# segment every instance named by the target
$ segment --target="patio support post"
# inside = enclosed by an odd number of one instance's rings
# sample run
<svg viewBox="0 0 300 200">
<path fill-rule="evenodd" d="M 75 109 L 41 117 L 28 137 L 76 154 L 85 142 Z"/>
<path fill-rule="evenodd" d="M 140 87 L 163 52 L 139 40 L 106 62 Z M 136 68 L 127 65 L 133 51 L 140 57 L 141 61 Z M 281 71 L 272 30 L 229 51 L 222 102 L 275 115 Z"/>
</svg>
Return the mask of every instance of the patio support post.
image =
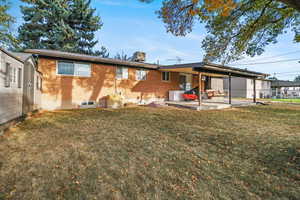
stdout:
<svg viewBox="0 0 300 200">
<path fill-rule="evenodd" d="M 231 73 L 229 73 L 229 104 L 232 104 L 232 84 L 231 77 Z"/>
<path fill-rule="evenodd" d="M 256 80 L 254 77 L 253 82 L 253 102 L 256 103 Z"/>
<path fill-rule="evenodd" d="M 202 100 L 202 90 L 201 92 L 202 86 L 202 75 L 200 71 L 198 74 L 198 83 L 199 87 L 198 92 L 198 100 L 199 106 L 201 106 Z"/>
</svg>

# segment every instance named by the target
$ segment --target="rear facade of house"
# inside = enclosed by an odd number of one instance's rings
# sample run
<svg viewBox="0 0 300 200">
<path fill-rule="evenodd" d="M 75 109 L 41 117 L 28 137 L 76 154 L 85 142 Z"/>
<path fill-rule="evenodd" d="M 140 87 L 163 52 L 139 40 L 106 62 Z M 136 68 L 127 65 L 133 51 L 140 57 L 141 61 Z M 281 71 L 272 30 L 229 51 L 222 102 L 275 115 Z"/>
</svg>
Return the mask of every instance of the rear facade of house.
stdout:
<svg viewBox="0 0 300 200">
<path fill-rule="evenodd" d="M 161 101 L 168 100 L 170 91 L 184 91 L 189 90 L 198 86 L 198 77 L 194 74 L 164 71 L 160 71 L 158 65 L 154 64 L 149 64 L 141 62 L 130 62 L 111 59 L 96 58 L 92 56 L 56 51 L 45 50 L 26 50 L 37 56 L 38 70 L 42 74 L 42 81 L 41 108 L 46 110 L 65 109 L 79 108 L 85 105 L 92 105 L 105 107 L 105 100 L 107 96 L 117 94 L 123 97 L 125 103 L 147 104 L 156 101 Z M 217 79 L 209 79 L 211 87 L 217 87 L 223 91 L 223 80 Z M 207 80 L 203 79 L 202 90 L 205 90 Z"/>
<path fill-rule="evenodd" d="M 41 103 L 40 108 L 45 110 L 66 109 L 80 108 L 89 105 L 96 107 L 105 107 L 107 97 L 116 94 L 122 96 L 125 103 L 147 104 L 156 101 L 172 100 L 172 94 L 177 101 L 183 101 L 182 96 L 183 92 L 200 86 L 201 93 L 208 98 L 222 98 L 227 95 L 224 91 L 223 78 L 229 75 L 245 76 L 254 78 L 266 75 L 264 74 L 221 66 L 203 63 L 196 63 L 168 66 L 162 66 L 155 64 L 144 63 L 144 53 L 136 53 L 133 61 L 124 61 L 115 59 L 103 58 L 98 57 L 52 50 L 31 49 L 25 51 L 36 56 L 37 60 L 38 71 L 42 74 L 42 84 L 40 101 Z"/>
<path fill-rule="evenodd" d="M 149 103 L 153 101 L 161 101 L 166 99 L 170 90 L 180 90 L 180 78 L 179 73 L 170 73 L 162 72 L 152 68 L 136 67 L 121 65 L 105 64 L 66 59 L 62 58 L 55 58 L 39 56 L 38 63 L 39 69 L 43 75 L 43 81 L 41 102 L 41 107 L 48 110 L 77 108 L 85 104 L 96 104 L 100 106 L 104 106 L 106 96 L 116 94 L 122 95 L 127 103 L 135 103 L 142 104 Z"/>
</svg>

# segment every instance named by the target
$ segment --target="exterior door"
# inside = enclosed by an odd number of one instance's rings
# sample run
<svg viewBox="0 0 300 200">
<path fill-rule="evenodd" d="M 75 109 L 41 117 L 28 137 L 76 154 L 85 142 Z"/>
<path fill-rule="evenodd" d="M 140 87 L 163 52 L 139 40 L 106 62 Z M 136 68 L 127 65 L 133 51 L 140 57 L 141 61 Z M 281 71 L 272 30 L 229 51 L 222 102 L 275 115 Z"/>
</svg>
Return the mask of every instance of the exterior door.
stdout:
<svg viewBox="0 0 300 200">
<path fill-rule="evenodd" d="M 186 90 L 191 90 L 192 88 L 192 75 L 190 74 L 185 74 L 181 73 L 179 77 L 180 88 L 183 90 L 188 91 Z"/>
<path fill-rule="evenodd" d="M 186 76 L 184 75 L 180 75 L 179 78 L 180 87 L 182 90 L 186 90 L 186 81 L 187 83 Z"/>
<path fill-rule="evenodd" d="M 31 63 L 27 62 L 26 62 L 24 66 L 24 71 L 23 90 L 23 114 L 33 111 L 34 99 L 34 68 Z"/>
</svg>

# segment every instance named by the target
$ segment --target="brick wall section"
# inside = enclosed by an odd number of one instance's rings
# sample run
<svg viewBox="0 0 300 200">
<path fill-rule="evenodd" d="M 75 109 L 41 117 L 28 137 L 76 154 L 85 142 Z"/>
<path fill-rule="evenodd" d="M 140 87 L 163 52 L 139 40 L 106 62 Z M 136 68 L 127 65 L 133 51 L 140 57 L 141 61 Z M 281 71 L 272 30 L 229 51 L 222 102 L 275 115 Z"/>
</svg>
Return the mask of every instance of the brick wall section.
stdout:
<svg viewBox="0 0 300 200">
<path fill-rule="evenodd" d="M 136 81 L 136 68 L 128 68 L 129 76 L 128 80 L 116 80 L 116 66 L 97 64 L 91 64 L 92 75 L 88 78 L 84 77 L 66 76 L 56 75 L 57 59 L 41 58 L 40 57 L 38 66 L 43 75 L 42 96 L 42 108 L 49 110 L 65 108 L 76 108 L 84 101 L 94 101 L 98 102 L 107 95 L 111 95 L 117 93 L 121 93 L 128 102 L 141 102 L 162 99 L 168 99 L 168 90 L 179 90 L 179 73 L 171 73 L 171 81 L 162 81 L 162 72 L 155 70 L 148 70 L 147 80 L 143 81 Z"/>
</svg>

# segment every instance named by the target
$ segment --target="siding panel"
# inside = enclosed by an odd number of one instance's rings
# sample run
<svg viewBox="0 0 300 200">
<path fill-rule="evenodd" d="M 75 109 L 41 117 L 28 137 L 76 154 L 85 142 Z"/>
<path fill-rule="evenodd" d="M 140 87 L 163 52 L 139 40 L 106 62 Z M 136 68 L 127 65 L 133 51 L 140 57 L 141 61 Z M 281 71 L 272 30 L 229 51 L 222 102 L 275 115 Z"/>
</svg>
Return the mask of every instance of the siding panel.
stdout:
<svg viewBox="0 0 300 200">
<path fill-rule="evenodd" d="M 5 87 L 6 67 L 6 63 L 10 63 L 10 66 L 17 71 L 18 71 L 19 67 L 22 71 L 21 77 L 23 78 L 23 63 L 11 57 L 0 50 L 0 124 L 2 124 L 9 121 L 19 117 L 22 116 L 22 96 L 23 84 L 21 88 L 18 87 L 18 83 L 17 79 L 19 78 L 16 73 L 16 81 L 11 81 L 10 86 L 11 87 Z"/>
</svg>

